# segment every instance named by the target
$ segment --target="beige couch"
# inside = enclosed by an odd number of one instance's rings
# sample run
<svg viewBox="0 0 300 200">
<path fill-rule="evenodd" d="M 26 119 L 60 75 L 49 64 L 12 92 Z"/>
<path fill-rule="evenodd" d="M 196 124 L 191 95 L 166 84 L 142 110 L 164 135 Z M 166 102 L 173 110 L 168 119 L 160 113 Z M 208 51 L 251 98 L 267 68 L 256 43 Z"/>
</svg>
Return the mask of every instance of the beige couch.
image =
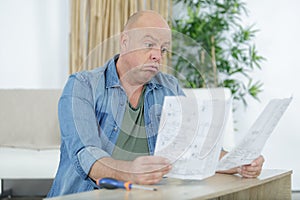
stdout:
<svg viewBox="0 0 300 200">
<path fill-rule="evenodd" d="M 57 89 L 0 89 L 0 180 L 23 179 L 53 179 L 55 175 L 59 160 L 60 135 L 57 112 L 57 106 L 59 98 L 61 94 L 61 90 Z"/>
<path fill-rule="evenodd" d="M 24 148 L 35 149 L 49 149 L 58 148 L 60 143 L 58 122 L 57 113 L 57 105 L 61 90 L 45 90 L 23 89 L 0 89 L 0 130 L 1 134 L 0 147 L 7 147 Z"/>
</svg>

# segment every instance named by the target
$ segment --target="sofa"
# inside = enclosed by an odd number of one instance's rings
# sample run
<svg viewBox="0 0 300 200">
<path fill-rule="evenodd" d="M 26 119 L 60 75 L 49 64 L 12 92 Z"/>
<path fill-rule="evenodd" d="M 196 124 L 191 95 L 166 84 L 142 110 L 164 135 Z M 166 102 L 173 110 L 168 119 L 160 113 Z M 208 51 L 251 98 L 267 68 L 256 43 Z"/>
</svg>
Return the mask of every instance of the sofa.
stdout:
<svg viewBox="0 0 300 200">
<path fill-rule="evenodd" d="M 57 111 L 57 106 L 61 91 L 60 89 L 0 89 L 0 162 L 1 196 L 43 196 L 48 190 L 55 175 L 59 160 L 59 156 L 60 136 Z M 45 183 L 44 190 L 42 183 Z M 42 189 L 37 189 L 37 185 Z"/>
</svg>

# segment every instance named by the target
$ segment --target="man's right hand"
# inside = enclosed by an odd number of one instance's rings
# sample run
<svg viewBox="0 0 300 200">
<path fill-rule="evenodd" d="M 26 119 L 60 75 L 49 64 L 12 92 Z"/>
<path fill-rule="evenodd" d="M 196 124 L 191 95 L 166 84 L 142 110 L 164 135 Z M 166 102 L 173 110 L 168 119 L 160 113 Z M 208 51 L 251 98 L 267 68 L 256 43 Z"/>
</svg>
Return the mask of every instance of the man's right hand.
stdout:
<svg viewBox="0 0 300 200">
<path fill-rule="evenodd" d="M 159 182 L 165 174 L 167 174 L 171 169 L 172 168 L 169 160 L 165 158 L 158 156 L 141 156 L 132 161 L 129 173 L 130 175 L 130 179 L 133 183 L 142 184 L 154 184 Z"/>
<path fill-rule="evenodd" d="M 158 156 L 141 156 L 132 161 L 116 160 L 110 157 L 104 157 L 95 162 L 92 167 L 89 173 L 89 177 L 95 181 L 98 179 L 106 177 L 114 178 L 118 180 L 126 181 L 130 181 L 137 184 L 154 184 L 159 182 L 165 174 L 167 174 L 172 168 L 169 160 L 165 158 Z"/>
</svg>

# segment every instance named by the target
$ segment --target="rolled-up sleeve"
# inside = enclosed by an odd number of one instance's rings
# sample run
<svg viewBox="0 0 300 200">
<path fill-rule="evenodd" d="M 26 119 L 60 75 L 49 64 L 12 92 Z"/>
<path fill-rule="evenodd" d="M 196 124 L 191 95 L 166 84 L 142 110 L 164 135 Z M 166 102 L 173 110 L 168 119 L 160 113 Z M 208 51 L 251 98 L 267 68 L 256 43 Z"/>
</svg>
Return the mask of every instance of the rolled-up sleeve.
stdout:
<svg viewBox="0 0 300 200">
<path fill-rule="evenodd" d="M 100 158 L 110 156 L 107 152 L 103 150 L 103 145 L 100 139 L 100 128 L 95 113 L 93 89 L 88 82 L 81 77 L 77 77 L 76 75 L 72 75 L 69 79 L 65 87 L 61 98 L 59 102 L 59 118 L 62 140 L 66 147 L 69 159 L 78 173 L 82 178 L 86 179 L 93 164 Z"/>
<path fill-rule="evenodd" d="M 91 167 L 94 163 L 97 160 L 104 157 L 110 156 L 110 155 L 98 147 L 84 147 L 77 155 L 77 159 L 78 157 L 79 163 L 80 165 L 83 170 L 83 172 L 87 175 L 89 172 L 91 168 Z"/>
</svg>

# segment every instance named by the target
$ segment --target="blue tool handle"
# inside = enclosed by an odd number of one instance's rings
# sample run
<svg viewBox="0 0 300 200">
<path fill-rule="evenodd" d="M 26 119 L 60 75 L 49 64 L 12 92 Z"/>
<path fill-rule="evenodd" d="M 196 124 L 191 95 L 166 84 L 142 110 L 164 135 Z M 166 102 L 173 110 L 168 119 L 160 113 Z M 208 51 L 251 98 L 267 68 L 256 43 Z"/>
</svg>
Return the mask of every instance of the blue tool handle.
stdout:
<svg viewBox="0 0 300 200">
<path fill-rule="evenodd" d="M 102 178 L 97 181 L 97 185 L 101 186 L 100 187 L 100 188 L 113 189 L 121 188 L 125 189 L 129 189 L 128 186 L 128 182 L 127 184 L 122 181 L 119 181 L 115 179 L 111 178 Z M 131 188 L 131 183 L 130 185 L 130 190 Z"/>
</svg>

